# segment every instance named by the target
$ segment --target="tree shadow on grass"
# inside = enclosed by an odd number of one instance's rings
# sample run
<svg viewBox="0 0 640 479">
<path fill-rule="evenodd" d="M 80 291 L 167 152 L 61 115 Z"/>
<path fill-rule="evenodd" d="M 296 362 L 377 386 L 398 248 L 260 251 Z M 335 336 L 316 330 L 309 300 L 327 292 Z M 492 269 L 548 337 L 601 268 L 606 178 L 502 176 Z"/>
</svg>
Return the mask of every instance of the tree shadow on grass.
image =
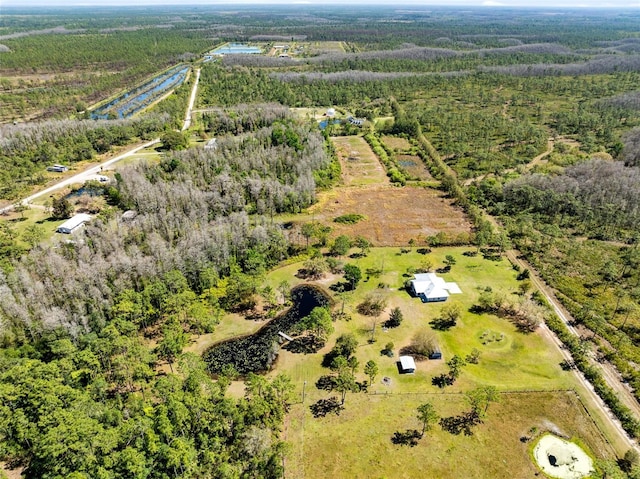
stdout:
<svg viewBox="0 0 640 479">
<path fill-rule="evenodd" d="M 482 423 L 482 420 L 473 412 L 468 412 L 457 416 L 454 416 L 441 418 L 439 423 L 443 430 L 455 435 L 459 435 L 463 432 L 465 436 L 472 436 L 473 432 L 472 427 Z"/>
<path fill-rule="evenodd" d="M 338 399 L 338 398 L 334 396 L 328 399 L 321 399 L 309 407 L 311 411 L 315 418 L 325 417 L 329 414 L 333 413 L 340 416 L 340 412 L 345 408 Z"/>
<path fill-rule="evenodd" d="M 336 385 L 335 381 L 335 377 L 331 375 L 324 375 L 317 380 L 315 385 L 317 389 L 322 390 L 328 391 L 332 391 Z"/>
<path fill-rule="evenodd" d="M 421 436 L 418 430 L 412 429 L 407 429 L 405 432 L 397 431 L 392 436 L 391 440 L 393 444 L 398 445 L 414 447 L 418 445 L 419 440 Z"/>
<path fill-rule="evenodd" d="M 451 379 L 450 375 L 446 374 L 441 374 L 441 375 L 433 377 L 432 380 L 432 385 L 436 386 L 442 389 L 453 384 L 453 382 Z"/>
<path fill-rule="evenodd" d="M 456 322 L 442 318 L 437 318 L 429 322 L 430 326 L 431 324 L 432 329 L 440 331 L 447 331 L 456 325 Z"/>
</svg>

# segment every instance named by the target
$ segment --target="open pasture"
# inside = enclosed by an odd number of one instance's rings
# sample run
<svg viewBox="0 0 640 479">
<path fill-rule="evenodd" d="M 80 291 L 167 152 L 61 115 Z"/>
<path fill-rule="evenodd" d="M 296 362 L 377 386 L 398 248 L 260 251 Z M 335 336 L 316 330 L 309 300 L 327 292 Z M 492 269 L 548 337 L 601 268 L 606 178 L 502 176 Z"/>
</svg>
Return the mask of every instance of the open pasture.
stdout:
<svg viewBox="0 0 640 479">
<path fill-rule="evenodd" d="M 342 414 L 314 420 L 309 411 L 310 400 L 294 406 L 286 431 L 292 450 L 286 464 L 286 478 L 398 478 L 435 477 L 442 479 L 474 478 L 481 479 L 536 477 L 540 472 L 531 459 L 529 450 L 533 441 L 524 442 L 519 438 L 551 430 L 558 430 L 570 437 L 582 438 L 587 449 L 599 456 L 609 456 L 609 449 L 573 392 L 544 392 L 540 393 L 500 394 L 500 403 L 492 404 L 485 422 L 477 426 L 472 436 L 454 435 L 444 431 L 437 425 L 414 447 L 395 445 L 391 440 L 394 433 L 420 428 L 420 424 L 415 417 L 417 405 L 430 401 L 441 416 L 453 416 L 468 408 L 461 396 L 445 394 L 409 394 L 351 395 Z"/>
<path fill-rule="evenodd" d="M 381 139 L 383 143 L 384 143 L 386 147 L 398 152 L 403 152 L 409 150 L 411 146 L 410 142 L 405 138 L 385 135 Z"/>
<path fill-rule="evenodd" d="M 367 188 L 337 188 L 320 196 L 318 204 L 311 207 L 309 211 L 315 219 L 332 225 L 336 234 L 346 234 L 354 237 L 360 235 L 366 238 L 377 246 L 405 246 L 409 240 L 434 235 L 441 231 L 449 235 L 454 235 L 470 232 L 471 226 L 463 212 L 454 206 L 452 200 L 445 198 L 441 192 L 433 189 L 410 187 L 397 187 L 383 185 Z M 355 224 L 347 225 L 332 222 L 334 218 L 349 213 L 362 214 L 366 219 Z"/>
</svg>

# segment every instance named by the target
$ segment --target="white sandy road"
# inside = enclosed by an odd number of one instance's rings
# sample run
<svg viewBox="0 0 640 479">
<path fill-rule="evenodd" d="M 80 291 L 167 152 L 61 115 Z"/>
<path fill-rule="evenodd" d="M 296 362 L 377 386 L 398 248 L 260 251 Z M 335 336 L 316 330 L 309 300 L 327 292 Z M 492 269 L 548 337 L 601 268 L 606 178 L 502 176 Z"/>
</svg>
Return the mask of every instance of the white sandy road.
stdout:
<svg viewBox="0 0 640 479">
<path fill-rule="evenodd" d="M 92 176 L 98 175 L 103 170 L 128 157 L 133 155 L 139 151 L 149 147 L 155 144 L 159 143 L 160 139 L 154 139 L 106 161 L 63 180 L 45 189 L 31 195 L 19 201 L 20 204 L 26 205 L 38 198 L 49 195 L 57 190 L 76 183 L 83 183 Z M 0 210 L 0 214 L 13 209 L 14 205 L 10 205 Z"/>
</svg>

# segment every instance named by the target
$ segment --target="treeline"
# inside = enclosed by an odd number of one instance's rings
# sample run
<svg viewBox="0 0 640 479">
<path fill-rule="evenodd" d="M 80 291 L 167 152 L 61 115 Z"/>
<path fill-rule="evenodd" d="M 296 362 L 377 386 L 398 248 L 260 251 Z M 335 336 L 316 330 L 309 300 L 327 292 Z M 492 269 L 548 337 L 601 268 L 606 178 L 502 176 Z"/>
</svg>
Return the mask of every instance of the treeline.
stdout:
<svg viewBox="0 0 640 479">
<path fill-rule="evenodd" d="M 12 52 L 1 55 L 0 74 L 5 78 L 0 84 L 0 100 L 4 106 L 0 117 L 0 121 L 20 120 L 25 118 L 37 119 L 63 118 L 82 111 L 92 104 L 104 99 L 158 71 L 182 61 L 186 52 L 200 52 L 209 45 L 201 33 L 162 29 L 143 29 L 99 34 L 94 32 L 80 35 L 38 35 L 9 40 L 5 42 Z M 45 82 L 37 74 L 56 74 Z M 10 79 L 15 75 L 35 74 L 29 78 Z"/>
<path fill-rule="evenodd" d="M 618 419 L 624 429 L 632 438 L 636 438 L 640 436 L 640 422 L 635 416 L 632 410 L 627 407 L 619 398 L 616 392 L 610 388 L 598 369 L 591 364 L 586 350 L 581 344 L 579 339 L 569 332 L 563 322 L 554 314 L 546 318 L 546 324 L 558 337 L 571 354 L 572 364 L 567 366 L 578 368 L 585 377 L 593 386 L 595 391 Z"/>
<path fill-rule="evenodd" d="M 627 166 L 633 166 L 640 167 L 640 128 L 635 128 L 626 133 L 623 138 L 624 142 L 624 147 L 622 151 L 622 158 Z"/>
<path fill-rule="evenodd" d="M 640 189 L 640 168 L 628 167 L 621 162 L 592 159 L 567 168 L 563 174 L 554 176 L 537 174 L 523 176 L 504 185 L 505 214 L 514 215 L 525 212 L 542 215 L 565 227 L 571 227 L 581 234 L 609 239 L 624 239 L 626 231 L 640 231 L 640 199 L 637 194 Z"/>
<path fill-rule="evenodd" d="M 634 390 L 636 397 L 640 394 L 640 376 L 633 365 L 640 361 L 640 350 L 637 346 L 640 289 L 638 236 L 640 232 L 640 205 L 636 193 L 640 187 L 640 168 L 625 166 L 623 162 L 594 158 L 556 171 L 554 175 L 528 174 L 502 184 L 494 179 L 487 179 L 469 187 L 469 196 L 478 204 L 482 204 L 495 214 L 500 214 L 514 244 L 536 268 L 544 279 L 558 291 L 557 295 L 576 321 L 595 333 L 591 341 L 599 359 L 610 361 Z M 583 361 L 591 349 L 587 343 L 579 342 L 574 356 L 578 365 L 589 378 L 607 403 L 629 424 L 629 415 L 608 388 L 596 370 Z M 638 434 L 637 422 L 629 426 Z"/>
<path fill-rule="evenodd" d="M 105 34 L 63 35 L 38 35 L 2 40 L 12 51 L 9 55 L 3 55 L 0 70 L 4 75 L 14 72 L 33 72 L 34 68 L 38 72 L 58 72 L 76 69 L 85 70 L 89 64 L 101 70 L 122 70 L 135 64 L 153 63 L 156 68 L 179 62 L 177 57 L 187 52 L 201 52 L 211 44 L 203 36 L 202 32 L 167 29 L 143 29 L 131 31 L 121 31 Z"/>
<path fill-rule="evenodd" d="M 44 174 L 46 167 L 53 164 L 62 164 L 70 166 L 77 162 L 93 159 L 94 155 L 109 152 L 113 146 L 124 146 L 136 138 L 148 140 L 164 129 L 169 119 L 167 115 L 148 115 L 134 119 L 111 121 L 67 120 L 20 124 L 13 126 L 3 126 L 0 130 L 0 162 L 4 166 L 0 172 L 0 198 L 13 200 L 25 193 L 31 185 L 42 184 L 47 180 Z"/>
<path fill-rule="evenodd" d="M 520 76 L 547 76 L 570 75 L 587 75 L 606 74 L 618 72 L 637 72 L 640 68 L 640 55 L 609 55 L 605 56 L 600 56 L 580 63 L 562 64 L 531 64 L 516 65 L 505 67 L 495 67 L 489 66 L 480 68 L 483 71 L 498 72 L 504 74 Z"/>
<path fill-rule="evenodd" d="M 227 108 L 213 108 L 207 111 L 202 114 L 202 121 L 205 131 L 212 135 L 216 135 L 228 134 L 239 135 L 243 133 L 253 131 L 267 126 L 278 120 L 284 120 L 290 118 L 291 114 L 289 108 L 276 103 L 262 104 L 249 105 L 243 104 Z"/>
<path fill-rule="evenodd" d="M 22 476 L 28 479 L 82 477 L 113 479 L 125 477 L 154 478 L 199 478 L 259 477 L 273 479 L 282 477 L 283 444 L 278 437 L 284 415 L 291 399 L 291 382 L 282 375 L 271 382 L 261 377 L 261 385 L 249 385 L 244 399 L 232 399 L 225 394 L 230 379 L 222 378 L 215 383 L 209 376 L 202 361 L 196 355 L 185 355 L 180 360 L 179 375 L 163 375 L 153 368 L 154 356 L 132 331 L 136 328 L 126 321 L 115 321 L 100 332 L 72 342 L 62 334 L 52 333 L 20 349 L 3 349 L 0 353 L 0 456 L 8 468 L 22 468 Z M 126 386 L 118 386 L 112 375 L 123 380 Z"/>
</svg>

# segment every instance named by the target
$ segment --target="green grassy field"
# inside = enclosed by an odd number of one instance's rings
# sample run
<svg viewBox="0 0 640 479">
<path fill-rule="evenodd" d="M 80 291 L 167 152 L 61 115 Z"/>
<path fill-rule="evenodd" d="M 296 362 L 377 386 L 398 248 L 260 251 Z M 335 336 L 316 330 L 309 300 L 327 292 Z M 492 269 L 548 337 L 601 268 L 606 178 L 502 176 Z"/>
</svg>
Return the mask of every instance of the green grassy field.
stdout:
<svg viewBox="0 0 640 479">
<path fill-rule="evenodd" d="M 537 476 L 538 470 L 531 460 L 530 453 L 535 440 L 524 442 L 519 438 L 537 436 L 544 431 L 556 430 L 569 437 L 579 438 L 587 451 L 599 455 L 608 453 L 608 447 L 591 420 L 584 412 L 574 392 L 502 394 L 499 403 L 492 405 L 485 421 L 474 429 L 472 436 L 453 435 L 436 426 L 414 447 L 396 445 L 390 440 L 395 432 L 421 428 L 415 416 L 416 406 L 429 400 L 441 416 L 458 415 L 466 406 L 461 396 L 445 394 L 424 394 L 352 395 L 347 398 L 345 410 L 339 415 L 314 420 L 308 407 L 314 397 L 307 396 L 305 404 L 295 404 L 286 428 L 287 439 L 292 446 L 286 465 L 286 478 L 415 478 L 419 477 L 452 478 L 524 478 Z"/>
<path fill-rule="evenodd" d="M 431 384 L 430 377 L 447 371 L 445 362 L 455 354 L 466 356 L 476 347 L 481 353 L 480 365 L 466 365 L 458 382 L 450 389 L 457 391 L 487 384 L 496 386 L 504 390 L 543 389 L 560 389 L 573 387 L 573 379 L 560 368 L 561 354 L 551 349 L 539 333 L 522 334 L 508 321 L 489 314 L 476 314 L 468 311 L 476 302 L 482 289 L 488 286 L 506 294 L 514 294 L 517 288 L 516 273 L 505 259 L 499 262 L 486 260 L 480 256 L 468 257 L 461 255 L 468 248 L 441 248 L 428 255 L 415 253 L 399 254 L 399 248 L 376 248 L 365 258 L 346 261 L 357 265 L 364 271 L 368 268 L 379 268 L 385 271 L 379 278 L 364 279 L 355 291 L 344 294 L 345 310 L 351 317 L 350 321 L 339 320 L 335 324 L 336 332 L 321 353 L 328 351 L 340 334 L 352 331 L 361 343 L 356 355 L 362 365 L 371 358 L 379 363 L 381 375 L 397 375 L 396 358 L 381 356 L 379 351 L 389 342 L 394 342 L 396 354 L 400 348 L 408 345 L 416 332 L 424 328 L 431 329 L 429 322 L 438 317 L 444 303 L 423 304 L 418 298 L 411 297 L 402 287 L 409 276 L 405 272 L 408 267 L 416 267 L 428 259 L 435 266 L 441 266 L 445 256 L 451 253 L 457 260 L 450 273 L 442 275 L 447 281 L 456 281 L 464 293 L 450 296 L 449 302 L 460 303 L 463 312 L 459 323 L 448 331 L 433 331 L 444 355 L 443 361 L 424 361 L 419 363 L 416 374 L 397 377 L 396 387 L 399 392 L 417 391 L 435 392 L 440 390 Z M 278 370 L 302 366 L 310 371 L 298 380 L 314 380 L 326 371 L 319 367 L 322 354 L 305 356 L 281 351 Z M 373 319 L 357 313 L 356 308 L 366 295 L 375 291 L 385 296 L 388 306 L 377 322 L 374 344 L 370 344 Z M 274 271 L 266 279 L 273 288 L 286 279 L 293 285 L 301 282 L 294 275 L 302 265 L 294 264 Z M 382 326 L 392 307 L 400 307 L 405 319 L 400 327 L 384 331 Z M 326 286 L 340 279 L 329 276 L 320 282 Z M 489 336 L 504 339 L 487 342 Z M 343 299 L 337 298 L 339 309 Z"/>
<path fill-rule="evenodd" d="M 293 378 L 298 399 L 305 395 L 305 404 L 294 404 L 285 429 L 285 436 L 292 448 L 288 458 L 287 477 L 332 478 L 415 477 L 423 475 L 441 478 L 475 477 L 479 478 L 514 477 L 533 477 L 537 470 L 530 460 L 530 444 L 519 441 L 532 428 L 542 431 L 557 428 L 566 435 L 583 441 L 596 457 L 611 457 L 612 450 L 573 392 L 567 390 L 580 389 L 573 375 L 560 369 L 561 355 L 539 332 L 523 334 L 508 321 L 489 314 L 468 312 L 486 286 L 510 296 L 517 292 L 516 272 L 506 260 L 499 261 L 463 256 L 464 248 L 437 248 L 427 256 L 413 252 L 400 255 L 400 248 L 374 248 L 366 258 L 344 260 L 356 264 L 364 271 L 368 268 L 381 268 L 384 272 L 377 278 L 364 278 L 356 290 L 336 298 L 338 310 L 343 306 L 352 319 L 334 322 L 335 331 L 324 348 L 316 354 L 297 354 L 282 350 L 272 374 L 284 372 Z M 449 332 L 433 331 L 443 353 L 443 360 L 417 362 L 416 374 L 399 375 L 396 363 L 400 348 L 409 344 L 416 331 L 430 327 L 429 322 L 439 316 L 443 303 L 424 304 L 403 289 L 407 267 L 419 267 L 425 260 L 440 268 L 446 255 L 453 255 L 456 261 L 450 272 L 442 275 L 448 281 L 456 281 L 463 293 L 448 300 L 461 304 L 463 312 L 460 320 Z M 381 371 L 367 393 L 349 393 L 342 415 L 315 419 L 308 407 L 318 400 L 337 394 L 319 390 L 314 386 L 318 378 L 331 372 L 321 365 L 323 356 L 334 346 L 337 336 L 347 332 L 354 333 L 360 342 L 355 355 L 360 362 L 356 379 L 364 381 L 363 365 L 372 358 Z M 414 409 L 423 401 L 431 401 L 440 415 L 457 415 L 466 409 L 463 393 L 481 385 L 495 385 L 501 393 L 501 403 L 492 405 L 485 423 L 478 426 L 471 437 L 446 433 L 438 426 L 415 448 L 393 445 L 390 438 L 395 431 L 419 428 Z M 445 362 L 455 354 L 465 356 L 475 348 L 481 352 L 479 364 L 467 364 L 454 385 L 443 390 L 432 384 L 432 378 L 448 371 Z M 371 344 L 372 320 L 357 313 L 356 307 L 366 295 L 376 290 L 387 298 L 388 306 L 377 322 L 375 341 Z M 296 263 L 274 270 L 265 282 L 275 288 L 283 279 L 294 285 L 302 281 L 294 276 L 302 264 Z M 405 317 L 401 326 L 386 331 L 381 327 L 392 307 L 400 307 Z M 394 342 L 394 358 L 383 356 L 381 351 L 388 342 Z M 327 287 L 342 278 L 328 274 L 320 283 Z M 380 381 L 385 376 L 391 379 L 389 386 Z"/>
</svg>

